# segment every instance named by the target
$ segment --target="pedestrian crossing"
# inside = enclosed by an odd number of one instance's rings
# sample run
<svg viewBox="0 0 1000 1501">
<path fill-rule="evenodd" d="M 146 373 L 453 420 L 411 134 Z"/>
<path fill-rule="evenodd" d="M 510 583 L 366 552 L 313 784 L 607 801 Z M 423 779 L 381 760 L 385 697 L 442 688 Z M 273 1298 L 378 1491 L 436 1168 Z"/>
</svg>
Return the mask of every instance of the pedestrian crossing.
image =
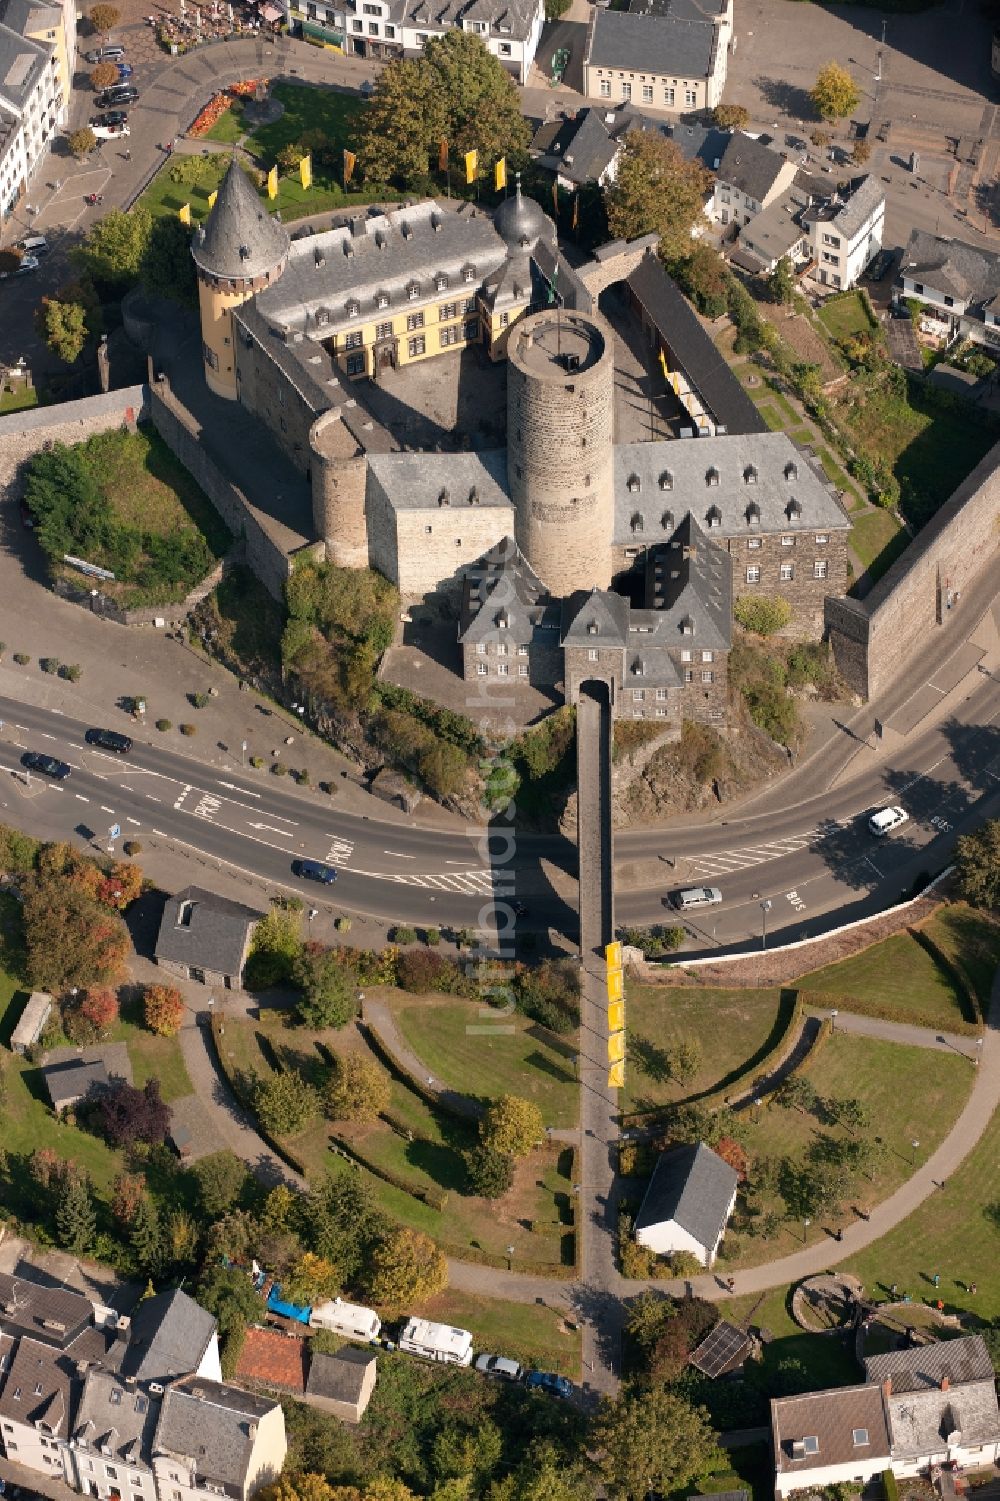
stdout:
<svg viewBox="0 0 1000 1501">
<path fill-rule="evenodd" d="M 703 880 L 728 875 L 796 853 L 817 843 L 841 826 L 833 820 L 797 834 L 740 849 L 702 856 L 687 857 L 687 871 L 684 879 Z"/>
<path fill-rule="evenodd" d="M 474 870 L 443 874 L 421 874 L 406 872 L 373 872 L 354 869 L 353 874 L 409 887 L 443 891 L 465 895 L 490 896 L 494 895 L 494 873 L 488 870 Z"/>
</svg>

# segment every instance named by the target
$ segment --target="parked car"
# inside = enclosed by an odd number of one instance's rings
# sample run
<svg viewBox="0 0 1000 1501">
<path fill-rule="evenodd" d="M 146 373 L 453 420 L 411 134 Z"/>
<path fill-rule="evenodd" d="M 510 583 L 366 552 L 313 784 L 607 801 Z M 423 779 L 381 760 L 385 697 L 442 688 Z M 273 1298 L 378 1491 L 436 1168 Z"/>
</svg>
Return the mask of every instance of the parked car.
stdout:
<svg viewBox="0 0 1000 1501">
<path fill-rule="evenodd" d="M 135 103 L 139 98 L 139 91 L 129 84 L 118 84 L 103 92 L 96 101 L 98 109 L 102 110 L 121 107 L 126 104 Z"/>
<path fill-rule="evenodd" d="M 28 771 L 35 771 L 57 780 L 64 780 L 70 775 L 72 768 L 66 763 L 51 755 L 44 753 L 30 751 L 21 756 L 21 763 Z"/>
<path fill-rule="evenodd" d="M 29 274 L 38 270 L 40 263 L 36 257 L 25 255 L 15 269 L 11 271 L 0 272 L 0 279 L 6 279 L 12 276 L 19 276 Z"/>
<path fill-rule="evenodd" d="M 39 234 L 27 237 L 18 243 L 18 247 L 24 255 L 39 258 L 47 254 L 49 248 L 47 239 Z"/>
<path fill-rule="evenodd" d="M 106 111 L 93 117 L 90 122 L 91 127 L 108 127 L 128 123 L 128 111 L 120 109 Z"/>
<path fill-rule="evenodd" d="M 123 62 L 118 62 L 117 66 L 119 78 L 123 80 L 130 79 L 133 75 L 133 69 L 131 65 Z"/>
<path fill-rule="evenodd" d="M 297 859 L 292 862 L 292 872 L 300 878 L 312 880 L 329 885 L 336 881 L 338 876 L 337 869 L 323 862 L 310 859 Z"/>
<path fill-rule="evenodd" d="M 95 745 L 118 754 L 127 754 L 132 750 L 133 740 L 126 734 L 103 728 L 91 728 L 86 731 L 85 739 L 88 744 Z"/>
<path fill-rule="evenodd" d="M 511 1382 L 519 1382 L 523 1376 L 523 1370 L 518 1362 L 509 1358 L 493 1354 L 483 1354 L 478 1355 L 474 1362 L 474 1369 L 484 1374 L 496 1377 Z"/>
<path fill-rule="evenodd" d="M 680 911 L 685 911 L 707 906 L 721 904 L 723 897 L 720 889 L 716 887 L 695 887 L 680 890 L 674 893 L 670 899 L 673 906 Z"/>
<path fill-rule="evenodd" d="M 878 811 L 868 818 L 868 826 L 871 833 L 877 837 L 881 837 L 908 822 L 908 814 L 905 809 L 900 806 L 890 806 Z"/>
<path fill-rule="evenodd" d="M 92 126 L 93 133 L 98 140 L 129 138 L 131 130 L 127 124 L 115 124 L 106 126 Z"/>
<path fill-rule="evenodd" d="M 537 1390 L 562 1399 L 569 1399 L 573 1393 L 572 1383 L 564 1376 L 554 1373 L 539 1371 L 529 1371 L 525 1377 L 525 1386 L 532 1390 Z"/>
<path fill-rule="evenodd" d="M 93 65 L 103 62 L 118 62 L 125 58 L 125 48 L 119 44 L 110 43 L 85 54 L 85 58 L 88 63 Z"/>
<path fill-rule="evenodd" d="M 886 276 L 894 260 L 894 255 L 893 251 L 883 248 L 874 257 L 865 274 L 871 281 L 880 281 Z"/>
</svg>

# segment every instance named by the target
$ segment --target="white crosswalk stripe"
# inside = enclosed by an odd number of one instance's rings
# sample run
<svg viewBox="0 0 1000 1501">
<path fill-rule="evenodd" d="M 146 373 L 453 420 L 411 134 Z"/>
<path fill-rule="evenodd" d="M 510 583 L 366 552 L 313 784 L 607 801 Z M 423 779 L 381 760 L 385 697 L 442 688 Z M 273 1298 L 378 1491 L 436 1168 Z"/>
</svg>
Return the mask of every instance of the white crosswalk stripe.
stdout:
<svg viewBox="0 0 1000 1501">
<path fill-rule="evenodd" d="M 837 826 L 829 823 L 797 835 L 737 850 L 721 852 L 717 854 L 689 857 L 688 874 L 691 879 L 702 879 L 724 875 L 766 863 L 799 851 L 817 843 Z"/>
<path fill-rule="evenodd" d="M 388 881 L 399 885 L 448 891 L 464 895 L 492 895 L 494 887 L 494 877 L 491 871 L 485 870 L 458 872 L 446 874 L 421 874 L 406 872 L 376 872 L 355 870 L 354 874 L 372 879 Z"/>
</svg>

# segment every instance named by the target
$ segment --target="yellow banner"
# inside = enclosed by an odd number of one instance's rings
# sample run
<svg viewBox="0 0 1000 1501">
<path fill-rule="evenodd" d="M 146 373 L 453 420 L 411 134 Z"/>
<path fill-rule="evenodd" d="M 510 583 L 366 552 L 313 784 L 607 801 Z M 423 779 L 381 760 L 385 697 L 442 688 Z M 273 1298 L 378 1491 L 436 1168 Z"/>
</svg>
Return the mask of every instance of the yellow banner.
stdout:
<svg viewBox="0 0 1000 1501">
<path fill-rule="evenodd" d="M 608 1007 L 608 1032 L 621 1031 L 625 1026 L 625 1006 L 623 1000 L 611 1000 Z"/>
<path fill-rule="evenodd" d="M 664 353 L 661 347 L 659 354 L 659 361 L 665 379 L 668 378 L 668 369 Z"/>
<path fill-rule="evenodd" d="M 304 190 L 308 190 L 312 183 L 312 170 L 311 153 L 303 157 L 299 163 L 299 168 L 301 184 Z"/>
<path fill-rule="evenodd" d="M 449 163 L 449 148 L 447 140 L 442 138 L 439 143 L 439 150 L 438 167 L 439 171 L 443 172 L 447 171 Z"/>
<path fill-rule="evenodd" d="M 621 942 L 615 941 L 605 946 L 605 957 L 607 965 L 609 969 L 621 969 L 623 960 L 623 948 Z"/>
<path fill-rule="evenodd" d="M 343 153 L 344 169 L 344 182 L 345 186 L 351 181 L 356 163 L 356 154 L 345 148 Z"/>
<path fill-rule="evenodd" d="M 478 162 L 478 150 L 472 150 L 465 153 L 465 160 L 466 178 L 467 184 L 472 184 L 475 180 L 477 174 Z"/>
<path fill-rule="evenodd" d="M 494 170 L 495 188 L 498 192 L 506 188 L 507 183 L 506 162 L 505 158 L 501 158 L 495 164 Z"/>
<path fill-rule="evenodd" d="M 276 163 L 269 171 L 267 179 L 267 189 L 268 197 L 272 200 L 276 198 L 278 191 L 278 169 Z"/>
<path fill-rule="evenodd" d="M 619 1001 L 623 996 L 623 976 L 621 970 L 610 970 L 607 974 L 607 994 L 612 1001 Z"/>
<path fill-rule="evenodd" d="M 610 1089 L 619 1089 L 624 1087 L 624 1062 L 615 1062 L 609 1069 L 607 1080 L 607 1087 Z"/>
<path fill-rule="evenodd" d="M 191 209 L 189 201 L 183 205 L 178 212 L 178 216 L 181 222 L 187 226 L 191 226 Z"/>
<path fill-rule="evenodd" d="M 625 1032 L 617 1032 L 609 1036 L 607 1046 L 608 1062 L 613 1063 L 623 1061 L 625 1054 Z"/>
<path fill-rule="evenodd" d="M 209 209 L 213 208 L 218 196 L 218 189 L 214 189 L 208 196 L 208 203 Z"/>
</svg>

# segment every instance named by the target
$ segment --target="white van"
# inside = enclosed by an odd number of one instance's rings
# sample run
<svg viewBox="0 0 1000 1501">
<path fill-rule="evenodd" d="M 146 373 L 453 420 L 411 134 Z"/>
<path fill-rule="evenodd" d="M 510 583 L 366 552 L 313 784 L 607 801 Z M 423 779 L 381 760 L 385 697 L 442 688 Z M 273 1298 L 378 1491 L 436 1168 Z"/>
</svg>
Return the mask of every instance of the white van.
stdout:
<svg viewBox="0 0 1000 1501">
<path fill-rule="evenodd" d="M 877 838 L 885 835 L 908 821 L 908 814 L 901 806 L 891 806 L 878 811 L 869 818 L 868 825 L 870 832 Z"/>
<path fill-rule="evenodd" d="M 349 1304 L 338 1298 L 321 1303 L 311 1309 L 309 1321 L 309 1327 L 328 1330 L 348 1338 L 369 1342 L 377 1341 L 381 1328 L 381 1320 L 374 1311 L 362 1306 Z"/>
<path fill-rule="evenodd" d="M 466 1330 L 417 1318 L 410 1318 L 404 1325 L 398 1341 L 399 1348 L 427 1359 L 439 1362 L 467 1366 L 471 1365 L 473 1353 L 473 1336 Z"/>
<path fill-rule="evenodd" d="M 19 247 L 25 255 L 36 257 L 46 254 L 49 248 L 47 240 L 44 236 L 28 236 L 19 243 Z"/>
<path fill-rule="evenodd" d="M 675 908 L 680 911 L 685 911 L 722 903 L 722 894 L 720 889 L 716 887 L 697 887 L 682 890 L 674 894 L 671 900 Z"/>
</svg>

